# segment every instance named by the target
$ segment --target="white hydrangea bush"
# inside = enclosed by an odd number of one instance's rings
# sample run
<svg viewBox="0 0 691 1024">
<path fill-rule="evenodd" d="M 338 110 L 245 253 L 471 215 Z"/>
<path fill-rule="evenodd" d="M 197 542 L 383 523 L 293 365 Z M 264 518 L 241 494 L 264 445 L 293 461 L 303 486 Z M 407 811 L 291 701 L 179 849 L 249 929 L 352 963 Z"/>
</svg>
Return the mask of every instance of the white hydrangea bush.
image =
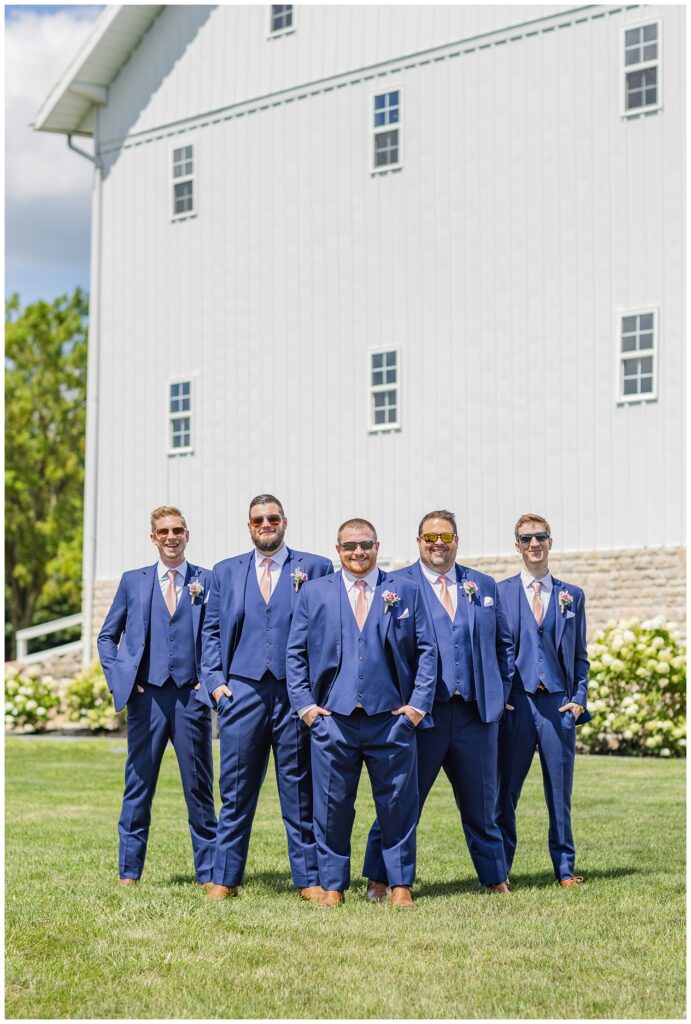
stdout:
<svg viewBox="0 0 691 1024">
<path fill-rule="evenodd" d="M 5 680 L 5 727 L 16 731 L 31 732 L 44 731 L 61 703 L 57 681 L 52 676 L 42 674 L 39 668 L 33 666 L 22 669 L 11 669 L 7 674 Z"/>
<path fill-rule="evenodd" d="M 684 757 L 686 752 L 686 726 L 685 705 L 686 683 L 686 645 L 676 624 L 659 617 L 647 620 L 612 621 L 595 634 L 589 646 L 590 674 L 588 707 L 593 719 L 577 729 L 578 748 L 581 752 L 664 757 Z"/>
</svg>

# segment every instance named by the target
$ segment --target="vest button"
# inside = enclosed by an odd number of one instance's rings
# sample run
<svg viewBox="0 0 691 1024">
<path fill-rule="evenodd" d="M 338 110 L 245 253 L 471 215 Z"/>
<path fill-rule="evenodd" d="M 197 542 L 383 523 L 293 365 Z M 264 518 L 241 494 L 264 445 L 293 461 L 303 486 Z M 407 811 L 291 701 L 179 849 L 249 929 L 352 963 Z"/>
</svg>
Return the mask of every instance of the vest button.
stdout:
<svg viewBox="0 0 691 1024">
<path fill-rule="evenodd" d="M 456 643 L 453 645 L 455 649 L 457 649 L 459 648 L 459 644 L 457 643 Z"/>
<path fill-rule="evenodd" d="M 361 655 L 359 658 L 360 663 L 361 662 L 365 661 L 364 660 L 364 659 Z"/>
<path fill-rule="evenodd" d="M 359 678 L 362 679 L 364 678 L 364 674 L 363 673 L 359 673 Z"/>
</svg>

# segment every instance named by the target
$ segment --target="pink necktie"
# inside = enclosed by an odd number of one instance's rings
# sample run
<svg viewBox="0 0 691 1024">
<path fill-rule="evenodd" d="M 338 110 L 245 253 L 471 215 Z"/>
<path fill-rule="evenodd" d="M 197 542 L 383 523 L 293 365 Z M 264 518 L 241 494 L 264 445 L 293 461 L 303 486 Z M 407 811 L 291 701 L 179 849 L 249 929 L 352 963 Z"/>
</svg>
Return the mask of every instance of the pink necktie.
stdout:
<svg viewBox="0 0 691 1024">
<path fill-rule="evenodd" d="M 267 557 L 263 559 L 261 564 L 264 568 L 263 574 L 260 581 L 260 590 L 265 603 L 268 603 L 271 595 L 271 578 L 270 569 L 273 560 Z"/>
<path fill-rule="evenodd" d="M 440 586 L 440 595 L 441 603 L 452 621 L 454 617 L 454 611 L 452 602 L 448 587 L 448 582 L 445 575 L 440 575 L 438 579 Z"/>
<path fill-rule="evenodd" d="M 541 623 L 543 616 L 543 606 L 540 594 L 541 587 L 542 585 L 540 581 L 534 580 L 532 586 L 534 593 L 532 605 L 534 616 L 538 625 Z"/>
<path fill-rule="evenodd" d="M 355 615 L 357 624 L 360 631 L 364 628 L 368 612 L 368 605 L 365 591 L 367 585 L 364 580 L 359 580 L 354 584 L 358 590 L 355 606 Z"/>
<path fill-rule="evenodd" d="M 176 578 L 177 572 L 174 570 L 169 570 L 167 574 L 169 581 L 165 596 L 165 602 L 171 616 L 172 617 L 176 610 L 177 601 L 176 588 Z"/>
</svg>

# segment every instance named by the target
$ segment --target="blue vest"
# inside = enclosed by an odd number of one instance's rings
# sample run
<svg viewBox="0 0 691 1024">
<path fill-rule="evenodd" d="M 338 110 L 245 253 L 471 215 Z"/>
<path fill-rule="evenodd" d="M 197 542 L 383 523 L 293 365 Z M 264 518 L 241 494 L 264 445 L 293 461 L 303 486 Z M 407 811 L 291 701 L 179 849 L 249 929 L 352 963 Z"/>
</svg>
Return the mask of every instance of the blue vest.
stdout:
<svg viewBox="0 0 691 1024">
<path fill-rule="evenodd" d="M 174 614 L 171 618 L 163 596 L 157 576 L 153 582 L 149 631 L 144 654 L 137 675 L 137 682 L 147 682 L 151 685 L 162 686 L 171 678 L 179 688 L 196 682 L 197 675 L 192 607 L 188 592 L 183 588 Z"/>
<path fill-rule="evenodd" d="M 284 563 L 276 586 L 266 604 L 260 591 L 253 557 L 246 579 L 244 599 L 244 617 L 240 638 L 233 654 L 230 666 L 230 674 L 257 680 L 269 671 L 277 680 L 286 679 L 286 651 L 292 616 L 292 600 L 289 564 L 288 560 Z"/>
<path fill-rule="evenodd" d="M 557 590 L 553 587 L 546 615 L 539 627 L 536 623 L 532 609 L 527 599 L 521 582 L 520 632 L 514 688 L 519 691 L 521 683 L 525 692 L 534 693 L 541 681 L 549 692 L 561 692 L 567 689 L 566 679 L 556 650 L 556 607 L 558 600 Z"/>
<path fill-rule="evenodd" d="M 458 690 L 465 701 L 476 700 L 469 622 L 467 608 L 467 598 L 461 587 L 457 586 L 458 598 L 457 607 L 453 622 L 449 617 L 428 580 L 425 577 L 425 583 L 432 591 L 429 600 L 439 652 L 438 681 L 440 675 L 444 686 L 437 686 L 435 699 L 446 701 Z"/>
<path fill-rule="evenodd" d="M 341 592 L 341 660 L 338 670 L 323 706 L 328 710 L 345 715 L 351 714 L 357 705 L 361 704 L 367 714 L 371 715 L 394 710 L 403 705 L 394 673 L 388 662 L 381 640 L 378 619 L 378 588 L 375 592 L 363 631 L 360 632 L 342 580 L 339 584 Z"/>
</svg>

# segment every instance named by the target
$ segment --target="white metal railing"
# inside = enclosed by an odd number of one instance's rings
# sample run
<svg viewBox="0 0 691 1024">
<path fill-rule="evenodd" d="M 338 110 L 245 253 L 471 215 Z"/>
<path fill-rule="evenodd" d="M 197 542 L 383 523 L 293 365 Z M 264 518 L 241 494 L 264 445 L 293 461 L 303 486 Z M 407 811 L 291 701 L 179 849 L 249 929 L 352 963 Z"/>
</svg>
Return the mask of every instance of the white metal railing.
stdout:
<svg viewBox="0 0 691 1024">
<path fill-rule="evenodd" d="M 16 631 L 16 660 L 21 663 L 28 664 L 44 660 L 47 656 L 62 655 L 82 648 L 82 639 L 28 654 L 28 641 L 35 638 L 62 630 L 82 623 L 82 612 Z"/>
</svg>

